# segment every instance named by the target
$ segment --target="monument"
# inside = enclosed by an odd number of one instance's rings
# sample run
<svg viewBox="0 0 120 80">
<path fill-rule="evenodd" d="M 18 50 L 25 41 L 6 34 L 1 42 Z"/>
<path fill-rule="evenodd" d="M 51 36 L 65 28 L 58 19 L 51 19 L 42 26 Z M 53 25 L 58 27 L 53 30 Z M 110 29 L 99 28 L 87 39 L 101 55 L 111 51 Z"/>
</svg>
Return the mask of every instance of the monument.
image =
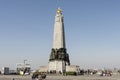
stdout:
<svg viewBox="0 0 120 80">
<path fill-rule="evenodd" d="M 62 11 L 59 7 L 56 12 L 55 19 L 54 27 L 53 42 L 53 47 L 52 47 L 49 59 L 49 61 L 47 66 L 40 66 L 39 72 L 43 72 L 58 73 L 63 73 L 63 74 L 67 72 L 76 72 L 78 75 L 80 71 L 80 69 L 78 65 L 70 65 L 69 55 L 68 55 L 65 43 L 65 36 L 64 25 L 64 21 Z"/>
<path fill-rule="evenodd" d="M 65 36 L 64 25 L 64 21 L 62 11 L 59 7 L 56 12 L 55 20 L 54 27 L 53 43 L 53 47 L 52 47 L 50 56 L 49 60 L 48 71 L 51 72 L 61 72 L 62 73 L 66 71 L 66 66 L 69 66 L 70 65 L 69 56 L 67 52 L 67 50 L 65 44 Z"/>
</svg>

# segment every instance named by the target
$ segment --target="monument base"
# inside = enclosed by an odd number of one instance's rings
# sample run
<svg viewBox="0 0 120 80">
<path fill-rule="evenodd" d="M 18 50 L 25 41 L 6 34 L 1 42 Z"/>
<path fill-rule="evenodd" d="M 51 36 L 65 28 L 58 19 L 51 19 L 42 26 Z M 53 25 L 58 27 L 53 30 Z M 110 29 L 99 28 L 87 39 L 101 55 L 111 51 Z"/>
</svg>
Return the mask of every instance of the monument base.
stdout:
<svg viewBox="0 0 120 80">
<path fill-rule="evenodd" d="M 64 73 L 66 70 L 66 65 L 65 61 L 59 60 L 52 60 L 54 61 L 49 61 L 49 66 L 48 71 L 51 73 Z"/>
</svg>

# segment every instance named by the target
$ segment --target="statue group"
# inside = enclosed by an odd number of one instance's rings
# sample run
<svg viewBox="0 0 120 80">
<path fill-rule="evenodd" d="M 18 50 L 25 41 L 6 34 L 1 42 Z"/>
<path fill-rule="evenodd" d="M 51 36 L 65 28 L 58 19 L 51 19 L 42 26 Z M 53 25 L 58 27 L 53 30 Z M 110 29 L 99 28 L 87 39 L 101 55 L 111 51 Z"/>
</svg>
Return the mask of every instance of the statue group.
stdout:
<svg viewBox="0 0 120 80">
<path fill-rule="evenodd" d="M 53 49 L 52 48 L 51 53 L 49 61 L 56 60 L 63 60 L 67 62 L 69 63 L 67 64 L 70 64 L 69 60 L 69 56 L 66 52 L 66 49 L 62 48 L 58 49 Z"/>
</svg>

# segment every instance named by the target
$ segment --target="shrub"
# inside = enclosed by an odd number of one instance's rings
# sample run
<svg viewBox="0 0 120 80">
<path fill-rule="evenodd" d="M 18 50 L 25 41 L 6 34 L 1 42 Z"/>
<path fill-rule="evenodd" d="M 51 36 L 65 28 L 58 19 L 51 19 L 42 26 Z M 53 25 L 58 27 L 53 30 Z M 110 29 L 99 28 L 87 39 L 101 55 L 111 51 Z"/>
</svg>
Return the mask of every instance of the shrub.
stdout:
<svg viewBox="0 0 120 80">
<path fill-rule="evenodd" d="M 72 75 L 76 76 L 77 75 L 76 72 L 66 72 L 66 75 Z"/>
</svg>

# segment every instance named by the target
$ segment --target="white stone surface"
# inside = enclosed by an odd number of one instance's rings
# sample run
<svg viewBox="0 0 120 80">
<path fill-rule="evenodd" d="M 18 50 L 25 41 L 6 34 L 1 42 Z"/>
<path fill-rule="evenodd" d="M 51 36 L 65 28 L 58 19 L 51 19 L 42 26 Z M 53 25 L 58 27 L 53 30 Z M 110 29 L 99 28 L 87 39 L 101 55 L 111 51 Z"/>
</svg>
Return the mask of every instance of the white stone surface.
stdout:
<svg viewBox="0 0 120 80">
<path fill-rule="evenodd" d="M 54 26 L 54 30 L 53 43 L 53 47 L 54 49 L 65 48 L 65 39 L 64 26 L 63 18 L 62 11 L 59 11 L 59 8 L 56 13 Z"/>
<path fill-rule="evenodd" d="M 50 72 L 51 71 L 61 72 L 65 71 L 65 62 L 60 60 L 61 61 L 53 60 L 55 61 L 50 61 L 49 63 L 49 67 L 48 71 Z"/>
</svg>

